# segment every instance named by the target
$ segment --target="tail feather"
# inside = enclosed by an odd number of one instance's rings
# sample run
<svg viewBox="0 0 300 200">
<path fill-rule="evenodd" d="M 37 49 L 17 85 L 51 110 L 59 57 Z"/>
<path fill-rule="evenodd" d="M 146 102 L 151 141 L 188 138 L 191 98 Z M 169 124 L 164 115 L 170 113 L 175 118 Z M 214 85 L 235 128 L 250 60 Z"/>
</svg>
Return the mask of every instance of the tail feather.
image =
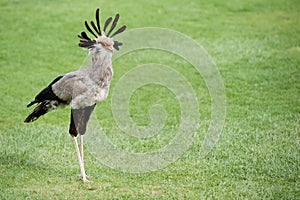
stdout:
<svg viewBox="0 0 300 200">
<path fill-rule="evenodd" d="M 39 102 L 36 100 L 33 101 L 32 101 L 26 106 L 29 107 L 30 107 L 35 104 Z"/>
<path fill-rule="evenodd" d="M 52 110 L 56 109 L 59 105 L 59 102 L 54 100 L 45 100 L 35 107 L 35 108 L 32 112 L 24 121 L 24 123 L 28 123 L 32 122 L 36 120 L 41 116 Z"/>
</svg>

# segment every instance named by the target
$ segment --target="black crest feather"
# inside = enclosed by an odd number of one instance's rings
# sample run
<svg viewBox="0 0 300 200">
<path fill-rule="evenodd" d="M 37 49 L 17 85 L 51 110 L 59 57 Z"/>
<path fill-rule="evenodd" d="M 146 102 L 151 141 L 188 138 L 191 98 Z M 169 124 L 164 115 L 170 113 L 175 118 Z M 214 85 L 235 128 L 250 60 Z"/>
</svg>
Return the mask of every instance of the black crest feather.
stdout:
<svg viewBox="0 0 300 200">
<path fill-rule="evenodd" d="M 111 35 L 111 37 L 112 37 L 123 32 L 124 30 L 125 32 L 126 27 L 124 24 L 123 26 L 119 28 L 116 32 Z"/>
<path fill-rule="evenodd" d="M 116 26 L 118 22 L 120 14 L 119 16 L 119 13 L 117 13 L 115 17 L 111 27 L 108 33 L 107 34 L 108 38 L 109 36 L 113 30 Z"/>
<path fill-rule="evenodd" d="M 106 29 L 112 20 L 112 17 L 109 17 L 106 21 L 104 25 L 104 29 L 103 30 L 105 33 Z"/>
<path fill-rule="evenodd" d="M 85 25 L 87 29 L 90 33 L 96 37 L 98 36 L 92 31 L 87 22 L 88 21 L 85 21 Z"/>
<path fill-rule="evenodd" d="M 92 21 L 91 20 L 91 24 L 94 29 L 98 35 L 101 35 L 94 22 Z"/>
<path fill-rule="evenodd" d="M 87 31 L 97 38 L 102 35 L 102 33 L 100 23 L 100 9 L 98 8 L 97 7 L 95 16 L 96 20 L 96 24 L 94 21 L 90 21 L 90 26 L 87 21 L 84 22 L 85 28 L 86 26 Z M 120 16 L 118 12 L 115 16 L 114 21 L 112 17 L 110 17 L 105 21 L 103 30 L 104 34 L 108 27 L 111 23 L 112 21 L 112 24 L 106 36 L 111 38 L 116 35 L 122 33 L 126 28 L 125 24 L 121 27 L 115 32 L 110 36 L 110 35 L 114 30 L 116 27 Z M 91 49 L 89 48 L 93 48 L 96 43 L 96 40 L 89 37 L 86 32 L 83 31 L 78 37 L 80 38 L 79 45 L 81 47 Z M 114 41 L 114 43 L 113 47 L 117 50 L 119 50 L 119 46 L 121 46 L 123 42 Z"/>
<path fill-rule="evenodd" d="M 99 11 L 99 7 L 96 11 L 96 19 L 97 25 L 99 32 L 100 36 L 101 34 L 101 29 L 100 22 Z"/>
</svg>

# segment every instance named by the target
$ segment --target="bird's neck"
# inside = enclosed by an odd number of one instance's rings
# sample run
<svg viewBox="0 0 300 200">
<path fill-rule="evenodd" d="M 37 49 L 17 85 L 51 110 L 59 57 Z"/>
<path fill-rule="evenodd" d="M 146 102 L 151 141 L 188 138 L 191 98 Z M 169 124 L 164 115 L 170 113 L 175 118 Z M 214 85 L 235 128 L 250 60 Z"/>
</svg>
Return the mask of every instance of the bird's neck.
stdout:
<svg viewBox="0 0 300 200">
<path fill-rule="evenodd" d="M 112 62 L 111 57 L 112 59 L 112 53 L 108 52 L 101 52 L 94 55 L 93 54 L 92 63 L 93 61 L 92 68 L 92 75 L 93 79 L 98 82 L 100 80 L 106 79 L 107 77 L 107 73 L 108 71 L 112 71 Z"/>
</svg>

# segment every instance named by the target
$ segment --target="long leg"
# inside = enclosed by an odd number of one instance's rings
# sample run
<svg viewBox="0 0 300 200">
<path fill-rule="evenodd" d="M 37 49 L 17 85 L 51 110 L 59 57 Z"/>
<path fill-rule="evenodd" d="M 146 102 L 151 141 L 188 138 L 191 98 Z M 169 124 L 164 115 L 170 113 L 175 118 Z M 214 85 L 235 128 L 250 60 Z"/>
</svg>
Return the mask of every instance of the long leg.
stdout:
<svg viewBox="0 0 300 200">
<path fill-rule="evenodd" d="M 80 149 L 80 154 L 83 165 L 84 167 L 84 158 L 83 143 L 83 135 L 80 135 L 80 147 L 79 145 Z M 90 177 L 87 175 L 86 173 L 86 177 Z M 81 174 L 78 175 L 81 176 Z"/>
<path fill-rule="evenodd" d="M 72 136 L 74 144 L 76 151 L 77 155 L 80 167 L 80 168 L 82 179 L 83 182 L 87 182 L 88 180 L 86 179 L 86 175 L 84 167 L 83 159 L 81 157 L 80 152 L 78 146 L 77 140 L 76 137 L 73 136 L 73 138 Z"/>
<path fill-rule="evenodd" d="M 85 134 L 86 130 L 87 123 L 93 110 L 95 106 L 94 104 L 93 106 L 89 106 L 81 109 L 72 109 L 71 112 L 71 119 L 69 132 L 73 138 L 74 140 L 74 144 L 76 149 L 77 155 L 79 162 L 82 179 L 85 183 L 87 181 L 85 172 L 84 167 L 84 162 L 83 143 L 83 134 Z M 76 138 L 76 137 L 79 133 L 80 137 L 80 149 L 78 148 L 78 144 Z"/>
<path fill-rule="evenodd" d="M 84 163 L 84 158 L 83 145 L 83 135 L 80 135 L 80 153 L 82 161 L 83 165 Z"/>
</svg>

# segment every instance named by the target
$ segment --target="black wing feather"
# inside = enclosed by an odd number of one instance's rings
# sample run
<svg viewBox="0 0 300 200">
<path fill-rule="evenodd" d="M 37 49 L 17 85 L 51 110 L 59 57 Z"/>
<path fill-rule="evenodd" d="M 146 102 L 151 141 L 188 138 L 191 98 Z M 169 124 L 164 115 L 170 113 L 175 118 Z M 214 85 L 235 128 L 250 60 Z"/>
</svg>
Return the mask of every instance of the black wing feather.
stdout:
<svg viewBox="0 0 300 200">
<path fill-rule="evenodd" d="M 45 88 L 39 93 L 38 94 L 35 98 L 35 100 L 28 104 L 27 107 L 29 107 L 35 104 L 35 103 L 39 103 L 44 101 L 47 100 L 53 100 L 64 101 L 60 99 L 55 95 L 55 94 L 52 89 L 52 85 L 59 81 L 63 76 L 60 76 L 55 79 Z"/>
</svg>

